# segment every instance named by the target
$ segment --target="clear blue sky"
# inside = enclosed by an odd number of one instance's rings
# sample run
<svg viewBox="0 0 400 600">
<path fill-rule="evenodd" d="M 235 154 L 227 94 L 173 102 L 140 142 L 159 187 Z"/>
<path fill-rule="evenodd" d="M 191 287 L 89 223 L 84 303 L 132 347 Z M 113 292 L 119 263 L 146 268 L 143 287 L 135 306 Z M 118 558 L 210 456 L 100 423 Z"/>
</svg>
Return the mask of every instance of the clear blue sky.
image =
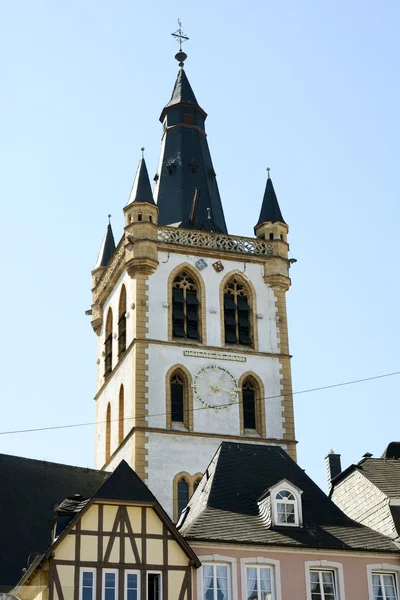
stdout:
<svg viewBox="0 0 400 600">
<path fill-rule="evenodd" d="M 183 3 L 83 0 L 4 0 L 0 3 L 1 131 L 0 139 L 1 249 L 1 431 L 94 420 L 95 337 L 84 311 L 91 306 L 91 274 L 110 211 L 116 238 L 122 233 L 122 214 L 143 145 L 150 173 L 155 173 L 160 149 L 160 112 L 170 95 L 177 70 L 175 41 L 170 37 L 179 15 L 191 40 L 185 48 L 189 56 L 185 69 L 200 103 L 208 113 L 207 132 L 230 233 L 250 236 L 258 216 L 268 165 L 290 232 L 291 253 L 298 261 L 292 270 L 292 287 L 288 296 L 294 391 L 400 370 L 398 343 L 400 337 L 398 272 L 400 96 L 398 59 L 400 6 L 395 0 L 250 2 L 204 0 L 201 4 Z M 347 387 L 295 396 L 299 462 L 321 486 L 325 486 L 324 457 L 331 447 L 342 454 L 344 467 L 368 450 L 379 456 L 389 441 L 399 438 L 399 376 Z M 94 428 L 88 427 L 54 432 L 0 436 L 0 452 L 93 466 Z"/>
</svg>

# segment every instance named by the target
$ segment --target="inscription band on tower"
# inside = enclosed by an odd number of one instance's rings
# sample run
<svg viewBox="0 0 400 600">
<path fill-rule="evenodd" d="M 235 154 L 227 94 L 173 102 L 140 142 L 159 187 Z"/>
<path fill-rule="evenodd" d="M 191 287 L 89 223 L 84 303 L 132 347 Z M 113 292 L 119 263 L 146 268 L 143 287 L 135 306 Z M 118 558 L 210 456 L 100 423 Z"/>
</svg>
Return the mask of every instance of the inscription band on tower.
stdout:
<svg viewBox="0 0 400 600">
<path fill-rule="evenodd" d="M 201 358 L 215 359 L 222 360 L 242 362 L 246 362 L 247 358 L 243 356 L 233 354 L 225 353 L 214 352 L 195 350 L 184 350 L 183 352 L 184 356 L 189 356 Z"/>
</svg>

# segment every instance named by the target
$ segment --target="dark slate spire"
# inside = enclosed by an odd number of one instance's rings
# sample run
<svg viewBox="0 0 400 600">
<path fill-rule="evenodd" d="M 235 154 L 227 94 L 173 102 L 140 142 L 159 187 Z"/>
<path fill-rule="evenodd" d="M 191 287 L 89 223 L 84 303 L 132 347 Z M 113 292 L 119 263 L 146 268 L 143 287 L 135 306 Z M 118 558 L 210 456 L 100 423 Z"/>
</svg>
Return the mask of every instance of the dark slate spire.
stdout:
<svg viewBox="0 0 400 600">
<path fill-rule="evenodd" d="M 127 205 L 129 205 L 133 202 L 145 202 L 153 205 L 155 204 L 150 183 L 147 169 L 145 161 L 143 154 L 141 160 L 140 160 Z M 142 147 L 142 154 L 144 150 Z"/>
<path fill-rule="evenodd" d="M 207 140 L 204 123 L 207 115 L 199 105 L 183 68 L 183 62 L 186 56 L 182 51 L 175 56 L 181 63 L 170 101 L 163 110 L 160 119 L 163 124 L 162 148 L 159 166 L 156 176 L 155 199 L 159 209 L 159 225 L 174 225 L 186 228 L 201 230 L 206 229 L 212 231 L 227 233 L 223 210 Z"/>
<path fill-rule="evenodd" d="M 259 218 L 256 227 L 262 223 L 267 222 L 280 222 L 285 224 L 279 205 L 271 178 L 270 179 L 269 168 L 268 171 L 268 177 L 265 191 L 262 205 Z"/>
<path fill-rule="evenodd" d="M 98 256 L 95 267 L 94 268 L 96 269 L 100 267 L 106 267 L 116 247 L 112 230 L 111 223 L 109 222 Z M 111 215 L 109 215 L 110 220 Z"/>
</svg>

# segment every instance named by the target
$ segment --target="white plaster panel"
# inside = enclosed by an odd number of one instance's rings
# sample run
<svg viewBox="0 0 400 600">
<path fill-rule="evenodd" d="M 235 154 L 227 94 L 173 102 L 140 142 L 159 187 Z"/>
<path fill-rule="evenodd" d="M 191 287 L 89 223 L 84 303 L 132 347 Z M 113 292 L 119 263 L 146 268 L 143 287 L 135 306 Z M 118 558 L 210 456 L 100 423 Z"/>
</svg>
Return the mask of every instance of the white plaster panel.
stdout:
<svg viewBox="0 0 400 600">
<path fill-rule="evenodd" d="M 215 364 L 228 370 L 237 381 L 245 372 L 251 371 L 258 375 L 263 382 L 266 397 L 265 401 L 266 427 L 267 437 L 281 439 L 284 433 L 282 415 L 281 379 L 280 366 L 278 358 L 255 355 L 247 355 L 247 362 L 240 362 L 184 356 L 184 349 L 188 350 L 188 345 L 172 346 L 150 344 L 148 351 L 149 379 L 148 405 L 149 415 L 148 421 L 149 427 L 166 428 L 165 402 L 166 394 L 166 374 L 171 367 L 177 364 L 184 364 L 193 377 L 203 366 Z M 239 405 L 216 411 L 205 407 L 201 401 L 193 399 L 194 416 L 194 432 L 210 432 L 220 434 L 240 435 Z"/>
<path fill-rule="evenodd" d="M 193 436 L 182 436 L 152 432 L 148 432 L 146 446 L 148 450 L 148 456 L 147 479 L 146 483 L 168 514 L 172 517 L 173 509 L 173 479 L 177 473 L 184 471 L 192 475 L 199 472 L 204 472 L 224 438 Z M 263 443 L 255 440 L 254 443 Z"/>
<path fill-rule="evenodd" d="M 201 257 L 188 254 L 178 254 L 159 251 L 158 255 L 159 265 L 155 272 L 148 278 L 149 292 L 149 311 L 150 317 L 148 338 L 166 341 L 168 337 L 168 279 L 172 270 L 182 263 L 187 263 L 193 266 L 199 277 L 204 281 L 206 293 L 206 319 L 207 345 L 221 347 L 219 291 L 222 279 L 231 271 L 239 271 L 244 279 L 250 280 L 256 290 L 256 312 L 263 317 L 257 320 L 259 347 L 260 352 L 278 353 L 278 335 L 276 319 L 276 300 L 272 289 L 263 280 L 263 265 L 237 260 L 222 260 L 225 269 L 218 274 L 212 266 L 219 258 L 203 257 L 208 266 L 200 272 L 194 265 Z"/>
</svg>

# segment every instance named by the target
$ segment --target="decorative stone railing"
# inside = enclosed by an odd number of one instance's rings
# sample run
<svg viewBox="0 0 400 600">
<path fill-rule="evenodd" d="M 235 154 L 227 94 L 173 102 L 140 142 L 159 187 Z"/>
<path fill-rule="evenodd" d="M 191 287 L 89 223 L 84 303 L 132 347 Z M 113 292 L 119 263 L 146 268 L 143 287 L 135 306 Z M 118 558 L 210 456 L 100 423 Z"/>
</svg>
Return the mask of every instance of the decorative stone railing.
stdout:
<svg viewBox="0 0 400 600">
<path fill-rule="evenodd" d="M 271 256 L 273 252 L 272 244 L 262 240 L 216 233 L 197 231 L 167 227 L 157 227 L 157 237 L 158 241 L 166 243 L 195 247 L 233 252 L 256 255 L 264 255 Z"/>
</svg>

